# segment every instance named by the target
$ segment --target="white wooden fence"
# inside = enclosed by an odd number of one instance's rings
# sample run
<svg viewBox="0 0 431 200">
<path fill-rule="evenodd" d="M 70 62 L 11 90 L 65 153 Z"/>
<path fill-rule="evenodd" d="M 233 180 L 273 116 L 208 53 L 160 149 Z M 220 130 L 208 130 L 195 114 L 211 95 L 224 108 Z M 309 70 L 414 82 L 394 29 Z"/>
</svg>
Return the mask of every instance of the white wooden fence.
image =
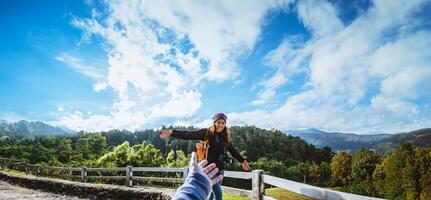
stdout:
<svg viewBox="0 0 431 200">
<path fill-rule="evenodd" d="M 0 158 L 0 169 L 4 168 L 5 165 L 19 171 L 24 171 L 28 174 L 42 175 L 45 170 L 61 172 L 71 172 L 66 174 L 61 174 L 62 177 L 84 181 L 97 179 L 100 180 L 125 180 L 127 186 L 133 186 L 133 181 L 147 181 L 169 183 L 182 183 L 187 176 L 188 172 L 188 168 L 168 168 L 146 167 L 133 167 L 131 166 L 115 168 L 97 168 L 75 167 L 61 167 L 45 166 L 23 163 L 5 163 L 3 159 Z M 284 179 L 268 175 L 261 170 L 254 170 L 251 172 L 225 171 L 225 177 L 250 180 L 252 181 L 252 191 L 222 186 L 224 191 L 235 194 L 249 196 L 254 200 L 273 199 L 273 198 L 264 195 L 265 185 L 266 184 L 278 187 L 316 199 L 331 200 L 381 200 L 380 198 L 370 197 L 353 194 L 326 189 L 310 185 Z M 134 176 L 134 172 L 167 172 L 182 173 L 182 178 L 153 177 Z M 125 176 L 89 176 L 87 172 L 125 172 Z M 80 175 L 71 175 L 76 171 Z"/>
</svg>

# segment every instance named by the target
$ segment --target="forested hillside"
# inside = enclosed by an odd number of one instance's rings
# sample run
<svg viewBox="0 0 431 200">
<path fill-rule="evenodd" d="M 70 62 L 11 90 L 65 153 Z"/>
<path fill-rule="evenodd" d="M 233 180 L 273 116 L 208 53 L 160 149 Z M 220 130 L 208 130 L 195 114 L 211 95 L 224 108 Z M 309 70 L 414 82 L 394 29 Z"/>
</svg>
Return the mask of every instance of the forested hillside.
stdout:
<svg viewBox="0 0 431 200">
<path fill-rule="evenodd" d="M 250 163 L 251 169 L 263 169 L 265 172 L 279 177 L 323 187 L 335 187 L 345 191 L 364 195 L 382 197 L 390 199 L 431 199 L 431 148 L 417 147 L 409 143 L 399 146 L 389 153 L 383 156 L 372 150 L 363 148 L 353 153 L 343 152 L 333 153 L 329 147 L 317 148 L 298 137 L 290 136 L 278 130 L 266 130 L 251 126 L 231 127 L 233 144 Z M 132 132 L 128 131 L 112 130 L 113 131 L 92 133 L 80 132 L 76 135 L 68 136 L 46 136 L 31 138 L 0 136 L 0 157 L 15 158 L 27 162 L 58 166 L 118 167 L 127 166 L 182 167 L 187 166 L 188 158 L 197 141 L 187 141 L 170 138 L 164 140 L 160 139 L 158 131 L 150 130 Z M 228 170 L 241 170 L 240 163 L 236 162 L 227 166 Z M 241 183 L 226 179 L 223 183 L 237 186 Z M 170 128 L 194 130 L 193 127 L 166 127 Z M 427 135 L 425 130 L 415 135 L 418 137 L 423 133 Z"/>
<path fill-rule="evenodd" d="M 382 154 L 386 154 L 392 151 L 396 148 L 402 144 L 406 143 L 410 143 L 414 146 L 419 147 L 431 147 L 431 128 L 425 128 L 427 129 L 422 129 L 410 132 L 407 132 L 394 135 L 392 137 L 385 139 L 381 141 L 372 148 L 376 150 L 376 151 Z"/>
</svg>

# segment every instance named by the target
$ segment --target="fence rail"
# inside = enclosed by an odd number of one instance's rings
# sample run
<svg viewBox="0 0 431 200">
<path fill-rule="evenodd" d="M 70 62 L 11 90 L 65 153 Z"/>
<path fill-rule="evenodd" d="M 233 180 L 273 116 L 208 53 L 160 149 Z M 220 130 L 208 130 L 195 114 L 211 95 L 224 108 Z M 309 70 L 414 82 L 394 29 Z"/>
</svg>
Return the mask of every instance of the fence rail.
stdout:
<svg viewBox="0 0 431 200">
<path fill-rule="evenodd" d="M 121 171 L 125 171 L 128 169 L 125 167 L 121 167 L 119 168 L 86 168 L 86 171 L 89 172 L 114 172 Z"/>
<path fill-rule="evenodd" d="M 22 162 L 11 162 L 11 159 L 0 158 L 0 169 L 2 169 L 6 166 L 19 171 L 24 171 L 28 174 L 41 175 L 46 175 L 45 171 L 49 170 L 59 172 L 69 171 L 72 174 L 57 174 L 61 177 L 80 180 L 84 182 L 88 180 L 125 180 L 127 186 L 132 186 L 134 181 L 147 181 L 163 183 L 183 183 L 188 173 L 188 168 L 169 168 L 147 167 L 132 167 L 132 166 L 113 168 L 97 168 L 75 167 L 63 167 L 45 166 L 34 164 L 30 164 Z M 225 171 L 224 176 L 226 177 L 251 180 L 252 184 L 252 190 L 247 190 L 222 186 L 223 190 L 230 193 L 249 196 L 254 200 L 273 199 L 264 195 L 265 184 L 271 185 L 316 199 L 345 200 L 345 199 L 354 200 L 381 200 L 380 198 L 370 197 L 341 192 L 322 188 L 306 184 L 288 180 L 268 175 L 261 170 L 254 170 L 251 172 Z M 163 172 L 178 173 L 182 174 L 182 178 L 152 177 L 134 176 L 134 172 Z M 87 172 L 125 172 L 125 176 L 121 176 L 117 175 L 113 176 L 104 176 L 100 175 L 96 176 L 89 176 Z M 73 175 L 73 172 L 80 172 L 80 174 Z"/>
<path fill-rule="evenodd" d="M 338 199 L 359 200 L 383 200 L 380 198 L 370 197 L 337 191 L 326 189 L 310 185 L 293 181 L 288 180 L 264 174 L 263 177 L 263 182 L 271 185 L 291 191 L 296 193 L 311 197 L 317 199 Z"/>
</svg>

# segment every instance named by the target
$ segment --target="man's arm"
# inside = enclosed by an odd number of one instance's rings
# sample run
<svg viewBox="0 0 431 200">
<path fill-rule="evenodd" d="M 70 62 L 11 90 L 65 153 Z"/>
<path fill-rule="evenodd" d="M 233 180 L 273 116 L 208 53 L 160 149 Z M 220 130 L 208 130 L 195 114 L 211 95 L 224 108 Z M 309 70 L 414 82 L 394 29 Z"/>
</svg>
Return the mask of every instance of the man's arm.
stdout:
<svg viewBox="0 0 431 200">
<path fill-rule="evenodd" d="M 212 178 L 218 173 L 218 169 L 214 163 L 208 165 L 204 168 L 202 167 L 208 164 L 206 160 L 201 161 L 198 165 L 197 161 L 197 157 L 196 152 L 192 152 L 192 154 L 189 169 L 189 175 L 186 179 L 184 183 L 177 191 L 175 196 L 175 200 L 191 200 L 189 199 L 198 200 L 205 200 L 211 190 L 211 186 L 221 181 L 222 177 L 221 175 L 215 178 Z"/>
</svg>

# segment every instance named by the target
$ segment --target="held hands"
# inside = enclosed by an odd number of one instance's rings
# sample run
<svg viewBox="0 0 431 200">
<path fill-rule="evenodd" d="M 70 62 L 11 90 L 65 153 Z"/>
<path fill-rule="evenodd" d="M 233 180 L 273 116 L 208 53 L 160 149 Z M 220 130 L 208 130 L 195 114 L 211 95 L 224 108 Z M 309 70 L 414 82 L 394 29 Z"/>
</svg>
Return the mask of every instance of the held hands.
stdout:
<svg viewBox="0 0 431 200">
<path fill-rule="evenodd" d="M 196 152 L 192 152 L 192 154 L 189 167 L 190 173 L 199 173 L 208 179 L 206 180 L 211 183 L 211 186 L 221 181 L 223 177 L 222 175 L 217 176 L 219 177 L 213 178 L 217 173 L 219 170 L 216 166 L 215 162 L 209 165 L 204 168 L 204 167 L 207 163 L 207 160 L 205 160 L 201 161 L 198 165 L 197 160 L 197 156 Z"/>
<path fill-rule="evenodd" d="M 248 163 L 245 159 L 242 164 L 242 168 L 246 171 L 250 170 L 250 168 Z"/>
<path fill-rule="evenodd" d="M 168 137 L 172 134 L 172 131 L 170 130 L 162 130 L 161 135 L 160 133 L 160 138 L 163 139 L 167 138 Z"/>
</svg>

